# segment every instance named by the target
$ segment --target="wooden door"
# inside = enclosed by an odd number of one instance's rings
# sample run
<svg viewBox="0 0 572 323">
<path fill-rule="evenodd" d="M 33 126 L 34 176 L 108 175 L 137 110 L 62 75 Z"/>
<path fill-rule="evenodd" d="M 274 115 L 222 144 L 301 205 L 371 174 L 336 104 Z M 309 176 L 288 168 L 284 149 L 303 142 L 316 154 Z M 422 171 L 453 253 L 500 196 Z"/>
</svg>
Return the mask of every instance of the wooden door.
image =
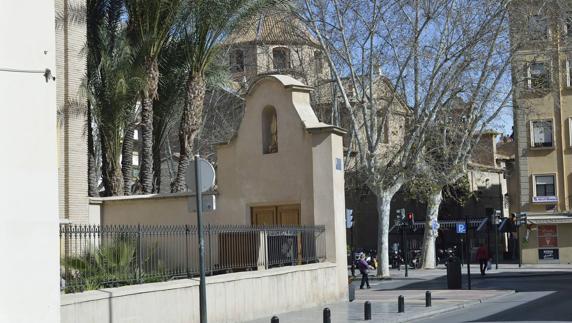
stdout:
<svg viewBox="0 0 572 323">
<path fill-rule="evenodd" d="M 301 225 L 300 205 L 283 205 L 281 206 L 270 206 L 254 207 L 251 209 L 252 225 Z"/>
<path fill-rule="evenodd" d="M 270 206 L 272 207 L 254 207 L 251 209 L 252 225 L 276 225 L 277 223 L 276 211 L 276 207 Z"/>
<path fill-rule="evenodd" d="M 278 206 L 277 208 L 278 224 L 283 225 L 301 225 L 300 216 L 300 205 L 285 205 L 283 206 Z"/>
</svg>

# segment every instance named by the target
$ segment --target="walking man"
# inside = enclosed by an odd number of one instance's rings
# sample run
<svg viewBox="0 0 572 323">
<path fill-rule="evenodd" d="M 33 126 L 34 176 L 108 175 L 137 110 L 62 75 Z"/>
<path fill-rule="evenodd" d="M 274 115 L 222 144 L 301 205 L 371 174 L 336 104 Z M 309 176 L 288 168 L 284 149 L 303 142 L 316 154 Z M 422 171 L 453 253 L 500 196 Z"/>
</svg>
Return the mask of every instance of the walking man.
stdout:
<svg viewBox="0 0 572 323">
<path fill-rule="evenodd" d="M 486 271 L 489 258 L 489 256 L 488 249 L 483 245 L 485 244 L 481 244 L 477 252 L 477 258 L 479 262 L 481 275 L 484 276 Z"/>
<path fill-rule="evenodd" d="M 366 258 L 364 253 L 360 253 L 360 258 L 358 262 L 358 267 L 362 276 L 360 287 L 360 289 L 363 289 L 365 284 L 369 290 L 370 287 L 368 275 L 368 269 L 373 269 L 373 267 L 369 265 L 365 259 Z"/>
</svg>

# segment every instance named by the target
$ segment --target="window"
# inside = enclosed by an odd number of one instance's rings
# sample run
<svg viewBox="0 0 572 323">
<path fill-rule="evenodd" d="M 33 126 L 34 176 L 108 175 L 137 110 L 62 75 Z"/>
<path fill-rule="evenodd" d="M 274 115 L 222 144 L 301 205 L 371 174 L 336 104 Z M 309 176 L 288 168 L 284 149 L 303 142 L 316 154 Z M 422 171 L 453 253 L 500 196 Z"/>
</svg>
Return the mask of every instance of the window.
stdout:
<svg viewBox="0 0 572 323">
<path fill-rule="evenodd" d="M 272 52 L 273 56 L 273 62 L 274 70 L 281 70 L 290 68 L 290 51 L 288 48 L 282 47 L 276 47 L 278 48 L 274 48 Z"/>
<path fill-rule="evenodd" d="M 262 113 L 262 142 L 263 154 L 270 154 L 278 152 L 277 133 L 277 120 L 276 111 L 274 107 L 269 106 L 265 107 Z"/>
<path fill-rule="evenodd" d="M 545 17 L 538 15 L 534 15 L 529 17 L 528 26 L 529 35 L 531 40 L 537 40 L 546 39 L 548 35 L 548 25 Z"/>
<path fill-rule="evenodd" d="M 231 72 L 243 72 L 244 70 L 244 55 L 243 51 L 239 49 L 236 49 L 230 52 L 230 68 Z"/>
<path fill-rule="evenodd" d="M 323 69 L 323 56 L 321 51 L 315 51 L 314 54 L 315 72 L 318 75 L 322 73 Z"/>
<path fill-rule="evenodd" d="M 548 68 L 546 63 L 540 62 L 535 62 L 527 65 L 525 69 L 526 74 L 527 86 L 530 89 L 547 89 L 550 85 L 550 80 Z"/>
<path fill-rule="evenodd" d="M 550 203 L 550 204 L 558 202 L 557 193 L 556 195 L 555 176 L 553 175 L 534 175 L 534 195 L 532 199 L 533 203 Z"/>
<path fill-rule="evenodd" d="M 536 192 L 536 196 L 555 196 L 555 192 L 554 177 L 553 175 L 544 175 L 542 176 L 536 176 L 535 178 Z"/>
<path fill-rule="evenodd" d="M 132 165 L 135 166 L 139 166 L 139 156 L 138 152 L 133 152 L 132 159 Z"/>
<path fill-rule="evenodd" d="M 553 147 L 553 139 L 552 120 L 538 120 L 536 121 L 531 121 L 531 147 Z"/>
</svg>

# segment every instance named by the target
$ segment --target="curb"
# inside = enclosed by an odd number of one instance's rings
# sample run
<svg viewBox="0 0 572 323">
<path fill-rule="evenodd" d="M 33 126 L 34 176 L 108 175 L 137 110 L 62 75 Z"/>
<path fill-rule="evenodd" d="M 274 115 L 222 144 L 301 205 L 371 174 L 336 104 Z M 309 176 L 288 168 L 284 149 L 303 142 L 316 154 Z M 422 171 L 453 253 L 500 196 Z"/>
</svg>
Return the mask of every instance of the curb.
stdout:
<svg viewBox="0 0 572 323">
<path fill-rule="evenodd" d="M 485 275 L 486 279 L 491 279 L 510 278 L 531 277 L 537 277 L 558 276 L 563 276 L 572 275 L 572 272 L 552 272 L 554 273 L 548 272 L 542 272 L 540 273 L 526 273 L 520 274 L 510 273 L 504 274 L 504 273 Z"/>
<path fill-rule="evenodd" d="M 397 322 L 408 322 L 417 321 L 421 319 L 424 319 L 438 315 L 447 313 L 467 308 L 489 301 L 515 294 L 517 292 L 514 290 L 506 290 L 504 294 L 498 295 L 492 297 L 486 298 L 482 298 L 477 300 L 469 301 L 465 303 L 461 304 L 453 305 L 452 306 L 434 310 L 428 312 L 422 313 L 405 318 L 401 320 L 398 319 Z"/>
</svg>

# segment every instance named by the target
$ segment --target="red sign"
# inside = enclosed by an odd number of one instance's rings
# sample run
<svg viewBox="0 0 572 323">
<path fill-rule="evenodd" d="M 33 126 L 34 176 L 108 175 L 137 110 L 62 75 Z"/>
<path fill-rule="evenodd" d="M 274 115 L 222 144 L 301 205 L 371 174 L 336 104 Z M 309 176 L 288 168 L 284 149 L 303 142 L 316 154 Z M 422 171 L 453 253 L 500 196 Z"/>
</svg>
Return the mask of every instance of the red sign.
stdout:
<svg viewBox="0 0 572 323">
<path fill-rule="evenodd" d="M 538 228 L 538 240 L 539 248 L 551 248 L 558 247 L 557 229 L 557 225 L 540 225 Z"/>
</svg>

